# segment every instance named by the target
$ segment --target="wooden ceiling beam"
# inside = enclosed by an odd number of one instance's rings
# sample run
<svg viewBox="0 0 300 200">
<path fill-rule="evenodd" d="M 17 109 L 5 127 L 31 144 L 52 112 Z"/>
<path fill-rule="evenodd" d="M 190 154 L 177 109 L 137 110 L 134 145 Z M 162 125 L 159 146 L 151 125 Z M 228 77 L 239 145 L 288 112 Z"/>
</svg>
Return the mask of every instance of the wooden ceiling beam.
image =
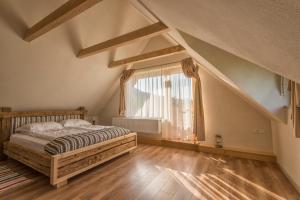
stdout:
<svg viewBox="0 0 300 200">
<path fill-rule="evenodd" d="M 155 51 L 150 52 L 136 56 L 131 57 L 124 59 L 111 62 L 108 67 L 111 68 L 129 64 L 132 64 L 141 62 L 155 59 L 159 58 L 176 54 L 184 52 L 185 50 L 182 46 L 178 45 L 176 46 L 174 46 L 162 49 Z"/>
<path fill-rule="evenodd" d="M 24 40 L 29 42 L 39 37 L 67 21 L 76 16 L 100 2 L 101 0 L 70 0 L 64 4 L 37 23 L 27 30 L 26 34 L 25 35 Z"/>
<path fill-rule="evenodd" d="M 150 38 L 159 35 L 168 31 L 168 27 L 161 22 L 159 22 L 148 26 L 134 31 L 120 36 L 106 41 L 89 47 L 81 50 L 78 55 L 79 58 L 82 58 L 100 53 L 104 51 L 110 50 L 125 45 L 138 41 Z"/>
</svg>

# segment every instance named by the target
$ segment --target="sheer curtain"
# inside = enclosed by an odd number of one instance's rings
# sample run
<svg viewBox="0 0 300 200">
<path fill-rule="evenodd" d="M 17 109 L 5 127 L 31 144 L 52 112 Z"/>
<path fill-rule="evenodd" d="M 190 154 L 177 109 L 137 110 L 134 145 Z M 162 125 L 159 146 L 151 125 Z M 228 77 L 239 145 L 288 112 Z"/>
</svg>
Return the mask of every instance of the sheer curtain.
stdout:
<svg viewBox="0 0 300 200">
<path fill-rule="evenodd" d="M 193 105 L 192 80 L 184 75 L 180 66 L 167 67 L 163 67 L 145 71 L 136 71 L 128 81 L 127 84 L 125 96 L 126 100 L 126 116 L 130 117 L 153 118 L 160 118 L 162 121 L 162 137 L 167 139 L 186 140 L 193 140 L 194 138 L 192 131 L 193 115 L 192 111 Z"/>
</svg>

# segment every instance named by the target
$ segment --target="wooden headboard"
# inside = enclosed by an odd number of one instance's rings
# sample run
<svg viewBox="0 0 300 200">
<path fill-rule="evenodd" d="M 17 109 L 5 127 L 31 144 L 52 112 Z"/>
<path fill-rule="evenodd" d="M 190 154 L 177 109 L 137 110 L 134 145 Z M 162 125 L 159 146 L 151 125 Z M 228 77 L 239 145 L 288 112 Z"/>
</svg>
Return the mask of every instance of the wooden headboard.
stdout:
<svg viewBox="0 0 300 200">
<path fill-rule="evenodd" d="M 53 121 L 57 122 L 61 121 L 65 119 L 84 119 L 87 112 L 84 107 L 80 107 L 75 110 L 68 110 L 46 111 L 12 111 L 12 109 L 8 107 L 0 107 L 0 161 L 5 157 L 3 153 L 3 143 L 9 140 L 10 136 L 15 130 L 17 128 L 25 124 L 37 122 L 44 122 Z"/>
</svg>

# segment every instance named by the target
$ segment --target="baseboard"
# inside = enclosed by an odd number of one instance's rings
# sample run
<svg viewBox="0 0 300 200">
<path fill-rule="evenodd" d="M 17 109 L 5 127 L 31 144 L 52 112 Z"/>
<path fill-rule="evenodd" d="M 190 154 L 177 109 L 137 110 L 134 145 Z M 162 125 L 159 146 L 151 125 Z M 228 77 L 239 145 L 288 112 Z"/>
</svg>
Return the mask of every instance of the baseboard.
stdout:
<svg viewBox="0 0 300 200">
<path fill-rule="evenodd" d="M 225 155 L 228 155 L 236 157 L 244 158 L 248 159 L 264 161 L 271 162 L 276 162 L 276 157 L 273 153 L 259 152 L 247 150 L 241 149 L 225 148 Z"/>
<path fill-rule="evenodd" d="M 300 195 L 300 185 L 298 185 L 288 173 L 282 166 L 283 165 L 280 165 L 277 161 L 277 165 L 278 165 L 280 169 L 287 178 L 289 181 L 294 187 L 298 192 Z"/>
<path fill-rule="evenodd" d="M 138 135 L 138 143 L 141 144 L 157 145 L 162 146 L 177 148 L 196 151 L 201 152 L 216 154 L 235 157 L 249 159 L 263 161 L 272 162 L 276 162 L 276 157 L 274 154 L 261 152 L 257 152 L 246 150 L 241 149 L 225 148 L 217 148 L 211 145 L 196 144 L 173 141 L 162 139 L 158 139 L 147 137 L 139 137 Z"/>
<path fill-rule="evenodd" d="M 160 145 L 158 146 L 162 145 L 162 141 L 163 140 L 154 138 L 146 137 L 142 137 L 138 135 L 137 138 L 138 145 L 139 144 L 143 144 L 156 145 Z"/>
</svg>

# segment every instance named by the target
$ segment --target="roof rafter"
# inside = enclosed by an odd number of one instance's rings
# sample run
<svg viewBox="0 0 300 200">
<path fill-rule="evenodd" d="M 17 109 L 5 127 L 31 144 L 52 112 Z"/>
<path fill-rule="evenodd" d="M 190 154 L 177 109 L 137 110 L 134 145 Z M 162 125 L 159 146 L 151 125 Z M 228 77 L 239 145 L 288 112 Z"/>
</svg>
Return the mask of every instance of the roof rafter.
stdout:
<svg viewBox="0 0 300 200">
<path fill-rule="evenodd" d="M 57 9 L 44 18 L 27 30 L 26 34 L 25 35 L 24 40 L 29 42 L 43 35 L 67 21 L 76 16 L 100 2 L 103 0 L 70 0 Z"/>
<path fill-rule="evenodd" d="M 159 35 L 168 31 L 168 27 L 161 22 L 157 22 L 157 23 L 147 26 L 137 30 L 131 32 L 112 39 L 106 41 L 89 47 L 81 50 L 78 55 L 79 58 L 82 58 L 100 53 L 104 51 L 110 50 L 125 45 L 138 41 L 150 38 Z"/>
<path fill-rule="evenodd" d="M 129 64 L 137 63 L 141 62 L 155 59 L 172 55 L 184 52 L 185 50 L 182 46 L 178 45 L 177 45 L 175 46 L 174 46 L 158 50 L 150 52 L 135 56 L 111 62 L 108 67 L 111 68 Z"/>
</svg>

